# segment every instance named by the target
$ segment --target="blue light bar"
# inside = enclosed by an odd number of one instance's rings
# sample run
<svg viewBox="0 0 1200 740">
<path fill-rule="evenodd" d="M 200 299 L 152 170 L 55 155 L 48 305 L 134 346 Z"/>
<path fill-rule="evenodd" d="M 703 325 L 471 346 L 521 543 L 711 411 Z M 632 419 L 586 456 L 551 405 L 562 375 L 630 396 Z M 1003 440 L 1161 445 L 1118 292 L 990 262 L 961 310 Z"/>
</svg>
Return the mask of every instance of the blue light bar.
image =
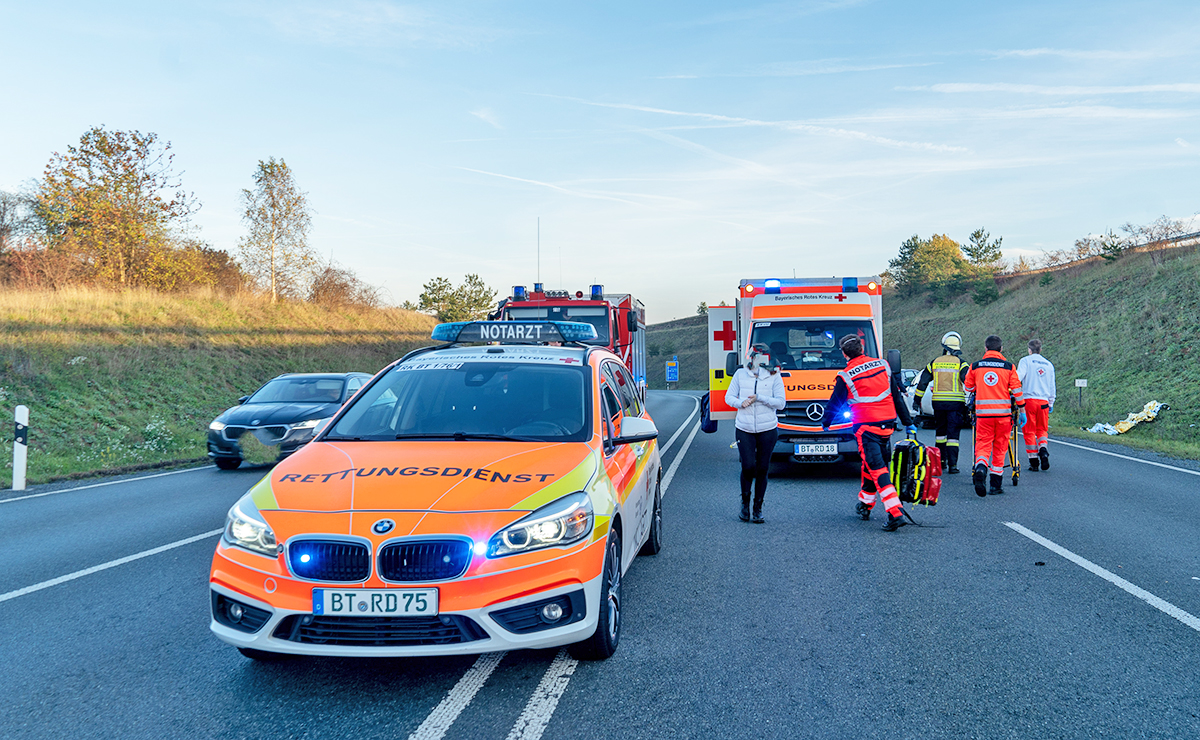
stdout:
<svg viewBox="0 0 1200 740">
<path fill-rule="evenodd" d="M 590 300 L 603 300 L 603 285 L 590 285 Z"/>
<path fill-rule="evenodd" d="M 527 299 L 527 294 L 525 286 L 513 286 L 513 301 L 522 301 Z"/>
<path fill-rule="evenodd" d="M 764 292 L 767 294 L 780 294 L 781 281 L 777 279 L 769 279 L 764 282 Z"/>
<path fill-rule="evenodd" d="M 509 344 L 542 344 L 552 342 L 581 342 L 597 339 L 595 326 L 584 322 L 540 321 L 475 321 L 440 324 L 433 329 L 432 338 L 439 341 L 455 343 L 482 342 L 495 342 Z"/>
<path fill-rule="evenodd" d="M 542 293 L 544 292 L 543 288 L 543 284 L 539 282 L 534 283 L 533 290 L 534 293 Z"/>
<path fill-rule="evenodd" d="M 843 278 L 842 283 L 842 293 L 857 293 L 859 289 L 858 286 L 858 278 Z"/>
</svg>

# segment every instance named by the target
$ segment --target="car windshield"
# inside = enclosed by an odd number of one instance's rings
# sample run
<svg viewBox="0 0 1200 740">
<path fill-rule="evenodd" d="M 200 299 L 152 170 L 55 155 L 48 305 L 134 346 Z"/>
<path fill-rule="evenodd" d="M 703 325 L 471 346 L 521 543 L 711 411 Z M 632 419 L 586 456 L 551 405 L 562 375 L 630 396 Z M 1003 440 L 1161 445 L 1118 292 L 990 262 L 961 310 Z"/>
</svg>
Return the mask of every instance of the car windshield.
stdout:
<svg viewBox="0 0 1200 740">
<path fill-rule="evenodd" d="M 843 369 L 846 365 L 845 358 L 840 349 L 840 340 L 851 333 L 862 340 L 867 355 L 876 357 L 878 352 L 872 326 L 869 321 L 835 320 L 820 320 L 802 321 L 788 320 L 784 321 L 762 321 L 754 323 L 750 344 L 764 344 L 769 347 L 772 361 L 785 370 L 828 369 Z"/>
<path fill-rule="evenodd" d="M 546 363 L 469 362 L 418 358 L 395 368 L 357 396 L 345 414 L 329 432 L 327 439 L 393 440 L 398 439 L 503 439 L 549 441 L 584 441 L 590 433 L 589 417 L 586 413 L 585 369 Z"/>
<path fill-rule="evenodd" d="M 341 398 L 345 380 L 336 378 L 289 377 L 273 379 L 252 395 L 247 403 L 308 403 L 319 404 L 338 403 Z"/>
<path fill-rule="evenodd" d="M 530 307 L 511 307 L 507 309 L 507 317 L 514 320 L 535 320 L 568 321 L 588 323 L 595 327 L 597 338 L 584 343 L 599 346 L 609 346 L 609 310 L 602 306 L 566 306 Z"/>
</svg>

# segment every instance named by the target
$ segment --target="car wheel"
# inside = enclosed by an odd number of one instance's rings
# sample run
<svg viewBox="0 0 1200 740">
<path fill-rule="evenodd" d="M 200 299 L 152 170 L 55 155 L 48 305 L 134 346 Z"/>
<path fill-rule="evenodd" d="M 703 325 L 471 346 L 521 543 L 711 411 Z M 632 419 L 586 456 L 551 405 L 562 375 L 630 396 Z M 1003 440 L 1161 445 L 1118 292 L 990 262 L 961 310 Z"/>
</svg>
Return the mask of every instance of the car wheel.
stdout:
<svg viewBox="0 0 1200 740">
<path fill-rule="evenodd" d="M 290 660 L 296 657 L 290 654 L 270 652 L 251 648 L 237 647 L 238 651 L 245 657 L 256 661 L 265 662 L 282 662 Z"/>
<path fill-rule="evenodd" d="M 217 467 L 222 470 L 233 470 L 238 468 L 242 462 L 240 458 L 214 458 L 214 462 Z"/>
<path fill-rule="evenodd" d="M 656 485 L 650 529 L 647 539 L 638 553 L 643 556 L 656 555 L 662 548 L 662 513 L 661 490 L 661 480 Z"/>
<path fill-rule="evenodd" d="M 620 535 L 614 530 L 609 531 L 600 594 L 599 616 L 595 632 L 590 638 L 573 644 L 568 647 L 572 656 L 580 660 L 603 660 L 613 656 L 618 646 L 620 637 L 621 617 L 620 613 L 621 597 L 621 550 Z"/>
</svg>

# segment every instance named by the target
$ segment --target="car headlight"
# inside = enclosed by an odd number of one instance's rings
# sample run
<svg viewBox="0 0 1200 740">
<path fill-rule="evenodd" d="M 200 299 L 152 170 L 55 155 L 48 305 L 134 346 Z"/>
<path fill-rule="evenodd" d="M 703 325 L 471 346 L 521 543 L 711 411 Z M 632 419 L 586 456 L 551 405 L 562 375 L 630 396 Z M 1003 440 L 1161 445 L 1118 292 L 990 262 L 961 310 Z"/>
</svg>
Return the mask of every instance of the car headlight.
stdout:
<svg viewBox="0 0 1200 740">
<path fill-rule="evenodd" d="M 538 509 L 524 518 L 494 534 L 489 541 L 487 552 L 488 557 L 500 557 L 549 547 L 564 546 L 577 542 L 587 536 L 592 530 L 594 515 L 590 497 L 583 491 L 566 496 Z"/>
<path fill-rule="evenodd" d="M 318 419 L 312 419 L 289 425 L 290 429 L 295 430 L 311 430 L 315 429 L 328 420 L 327 418 L 320 418 Z"/>
<path fill-rule="evenodd" d="M 210 430 L 219 432 L 226 428 L 226 424 L 217 420 L 215 420 L 210 423 L 209 428 Z"/>
<path fill-rule="evenodd" d="M 279 550 L 274 533 L 261 516 L 250 496 L 246 495 L 233 506 L 229 511 L 223 539 L 229 544 L 271 557 L 276 557 Z"/>
</svg>

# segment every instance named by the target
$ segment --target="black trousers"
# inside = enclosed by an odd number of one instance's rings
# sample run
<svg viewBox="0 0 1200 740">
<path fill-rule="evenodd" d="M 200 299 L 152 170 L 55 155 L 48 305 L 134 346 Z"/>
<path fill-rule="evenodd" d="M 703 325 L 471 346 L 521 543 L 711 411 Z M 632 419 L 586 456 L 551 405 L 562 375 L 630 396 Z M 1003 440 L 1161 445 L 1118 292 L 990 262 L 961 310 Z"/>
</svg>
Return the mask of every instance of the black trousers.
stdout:
<svg viewBox="0 0 1200 740">
<path fill-rule="evenodd" d="M 936 446 L 941 450 L 944 463 L 949 467 L 957 467 L 959 455 L 960 435 L 961 430 L 965 424 L 966 416 L 966 407 L 964 403 L 941 401 L 934 401 L 933 406 L 936 428 Z"/>
<path fill-rule="evenodd" d="M 761 506 L 764 498 L 767 482 L 770 459 L 778 437 L 778 429 L 773 429 L 759 433 L 751 433 L 739 429 L 735 431 L 741 466 L 741 485 L 742 497 L 745 502 L 750 499 L 752 481 L 754 485 L 754 501 L 756 506 Z"/>
</svg>

